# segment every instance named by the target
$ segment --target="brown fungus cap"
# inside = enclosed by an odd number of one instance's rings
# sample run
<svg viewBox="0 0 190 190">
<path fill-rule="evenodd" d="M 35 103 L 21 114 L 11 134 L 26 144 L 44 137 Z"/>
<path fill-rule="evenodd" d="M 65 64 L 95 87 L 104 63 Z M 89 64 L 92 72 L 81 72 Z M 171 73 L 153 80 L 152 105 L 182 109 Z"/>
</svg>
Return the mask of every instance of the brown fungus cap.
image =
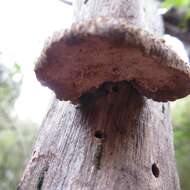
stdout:
<svg viewBox="0 0 190 190">
<path fill-rule="evenodd" d="M 130 81 L 133 86 L 141 93 L 149 98 L 158 101 L 169 101 L 184 97 L 190 93 L 190 66 L 182 60 L 179 56 L 164 43 L 164 40 L 160 39 L 145 31 L 136 27 L 128 25 L 125 19 L 117 19 L 111 18 L 99 17 L 88 21 L 73 24 L 71 29 L 64 32 L 55 34 L 52 39 L 48 41 L 38 62 L 35 69 L 36 75 L 38 79 L 43 85 L 47 86 L 54 91 L 58 99 L 65 100 L 78 101 L 80 96 L 85 93 L 97 88 L 105 82 Z"/>
</svg>

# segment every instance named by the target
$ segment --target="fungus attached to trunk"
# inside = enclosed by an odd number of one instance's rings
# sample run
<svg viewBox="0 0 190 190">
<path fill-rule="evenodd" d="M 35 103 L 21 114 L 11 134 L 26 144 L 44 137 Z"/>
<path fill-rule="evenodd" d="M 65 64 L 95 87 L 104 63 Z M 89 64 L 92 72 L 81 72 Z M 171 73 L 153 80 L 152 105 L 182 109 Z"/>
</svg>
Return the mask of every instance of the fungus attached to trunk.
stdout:
<svg viewBox="0 0 190 190">
<path fill-rule="evenodd" d="M 172 101 L 190 94 L 190 66 L 182 60 L 173 50 L 166 45 L 163 39 L 156 37 L 149 33 L 139 28 L 128 25 L 126 19 L 117 19 L 106 17 L 98 17 L 84 22 L 73 24 L 70 30 L 61 33 L 56 33 L 46 45 L 43 52 L 36 65 L 35 71 L 38 79 L 43 85 L 47 86 L 54 91 L 58 99 L 63 100 L 69 100 L 77 102 L 83 94 L 92 90 L 97 89 L 106 82 L 128 81 L 141 93 L 149 98 L 158 101 Z"/>
</svg>

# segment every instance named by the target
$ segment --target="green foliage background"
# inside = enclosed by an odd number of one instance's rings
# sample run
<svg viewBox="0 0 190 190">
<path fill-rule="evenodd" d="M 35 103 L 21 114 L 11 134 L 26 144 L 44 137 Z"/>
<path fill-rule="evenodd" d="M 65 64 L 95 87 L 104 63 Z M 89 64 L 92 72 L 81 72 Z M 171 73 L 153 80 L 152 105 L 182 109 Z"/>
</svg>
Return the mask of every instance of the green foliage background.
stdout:
<svg viewBox="0 0 190 190">
<path fill-rule="evenodd" d="M 182 190 L 189 190 L 190 188 L 190 179 L 189 181 L 190 175 L 190 97 L 188 97 L 181 100 L 176 101 L 175 104 L 172 109 L 172 118 L 174 129 L 174 139 L 176 158 L 177 166 L 180 178 L 180 182 L 181 184 Z"/>
<path fill-rule="evenodd" d="M 176 157 L 177 166 L 179 174 L 181 186 L 182 190 L 190 190 L 190 179 L 189 181 L 190 175 L 190 97 L 189 97 L 182 99 L 175 102 L 172 107 L 172 120 L 174 128 L 174 141 Z M 163 6 L 168 8 L 172 8 L 173 7 L 177 9 L 179 13 L 180 17 L 180 23 L 178 27 L 181 28 L 185 28 L 189 27 L 190 28 L 189 24 L 190 22 L 190 0 L 164 0 L 163 2 Z"/>
<path fill-rule="evenodd" d="M 185 15 L 183 19 L 186 20 L 190 18 L 190 0 L 165 0 L 163 3 L 163 7 L 168 8 L 170 8 L 174 7 L 181 10 L 181 11 L 185 12 Z"/>
<path fill-rule="evenodd" d="M 16 189 L 20 179 L 21 173 L 28 158 L 31 150 L 32 143 L 34 140 L 34 136 L 37 128 L 36 125 L 29 121 L 22 122 L 18 120 L 14 111 L 14 105 L 15 101 L 19 95 L 20 91 L 20 87 L 22 83 L 22 76 L 19 64 L 15 64 L 13 68 L 9 69 L 5 67 L 1 62 L 0 64 L 0 152 L 1 150 L 0 157 L 0 190 L 11 190 Z M 20 79 L 16 81 L 14 80 L 15 76 Z"/>
</svg>

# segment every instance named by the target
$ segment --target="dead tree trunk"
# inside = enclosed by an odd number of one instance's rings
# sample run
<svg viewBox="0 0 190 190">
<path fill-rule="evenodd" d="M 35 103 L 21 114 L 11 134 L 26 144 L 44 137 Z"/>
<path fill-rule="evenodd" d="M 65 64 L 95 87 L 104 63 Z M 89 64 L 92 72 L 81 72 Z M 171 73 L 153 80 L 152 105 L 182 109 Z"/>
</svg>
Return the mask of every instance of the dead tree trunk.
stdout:
<svg viewBox="0 0 190 190">
<path fill-rule="evenodd" d="M 19 189 L 26 190 L 96 190 L 180 190 L 179 183 L 175 165 L 172 128 L 169 113 L 169 107 L 168 103 L 159 103 L 144 97 L 133 88 L 130 83 L 124 82 L 106 84 L 107 93 L 81 106 L 76 106 L 68 102 L 61 102 L 55 99 L 42 125 L 34 148 L 32 157 L 25 170 Z M 151 0 L 139 0 L 135 1 L 131 0 L 126 1 L 122 0 L 75 0 L 75 20 L 85 20 L 91 17 L 102 16 L 124 17 L 130 24 L 142 27 L 158 35 L 162 33 L 162 24 L 161 19 L 156 12 L 157 4 Z"/>
</svg>

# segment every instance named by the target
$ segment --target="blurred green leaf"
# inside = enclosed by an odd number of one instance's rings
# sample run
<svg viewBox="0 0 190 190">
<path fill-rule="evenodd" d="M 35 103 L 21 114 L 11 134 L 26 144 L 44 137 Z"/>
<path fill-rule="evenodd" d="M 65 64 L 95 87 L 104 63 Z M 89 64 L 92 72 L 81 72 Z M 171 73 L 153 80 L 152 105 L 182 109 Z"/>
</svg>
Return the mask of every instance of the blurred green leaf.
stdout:
<svg viewBox="0 0 190 190">
<path fill-rule="evenodd" d="M 14 66 L 17 72 L 20 72 L 21 70 L 21 66 L 17 63 L 15 63 Z"/>
<path fill-rule="evenodd" d="M 5 129 L 1 131 L 0 134 L 0 145 L 1 149 L 4 148 L 11 148 L 11 146 L 13 146 L 15 144 L 16 140 L 16 135 L 12 130 L 8 129 L 5 130 Z"/>
<path fill-rule="evenodd" d="M 166 0 L 163 2 L 163 6 L 167 8 L 175 7 L 179 7 L 177 8 L 182 7 L 186 7 L 190 5 L 190 1 L 188 0 Z"/>
</svg>

